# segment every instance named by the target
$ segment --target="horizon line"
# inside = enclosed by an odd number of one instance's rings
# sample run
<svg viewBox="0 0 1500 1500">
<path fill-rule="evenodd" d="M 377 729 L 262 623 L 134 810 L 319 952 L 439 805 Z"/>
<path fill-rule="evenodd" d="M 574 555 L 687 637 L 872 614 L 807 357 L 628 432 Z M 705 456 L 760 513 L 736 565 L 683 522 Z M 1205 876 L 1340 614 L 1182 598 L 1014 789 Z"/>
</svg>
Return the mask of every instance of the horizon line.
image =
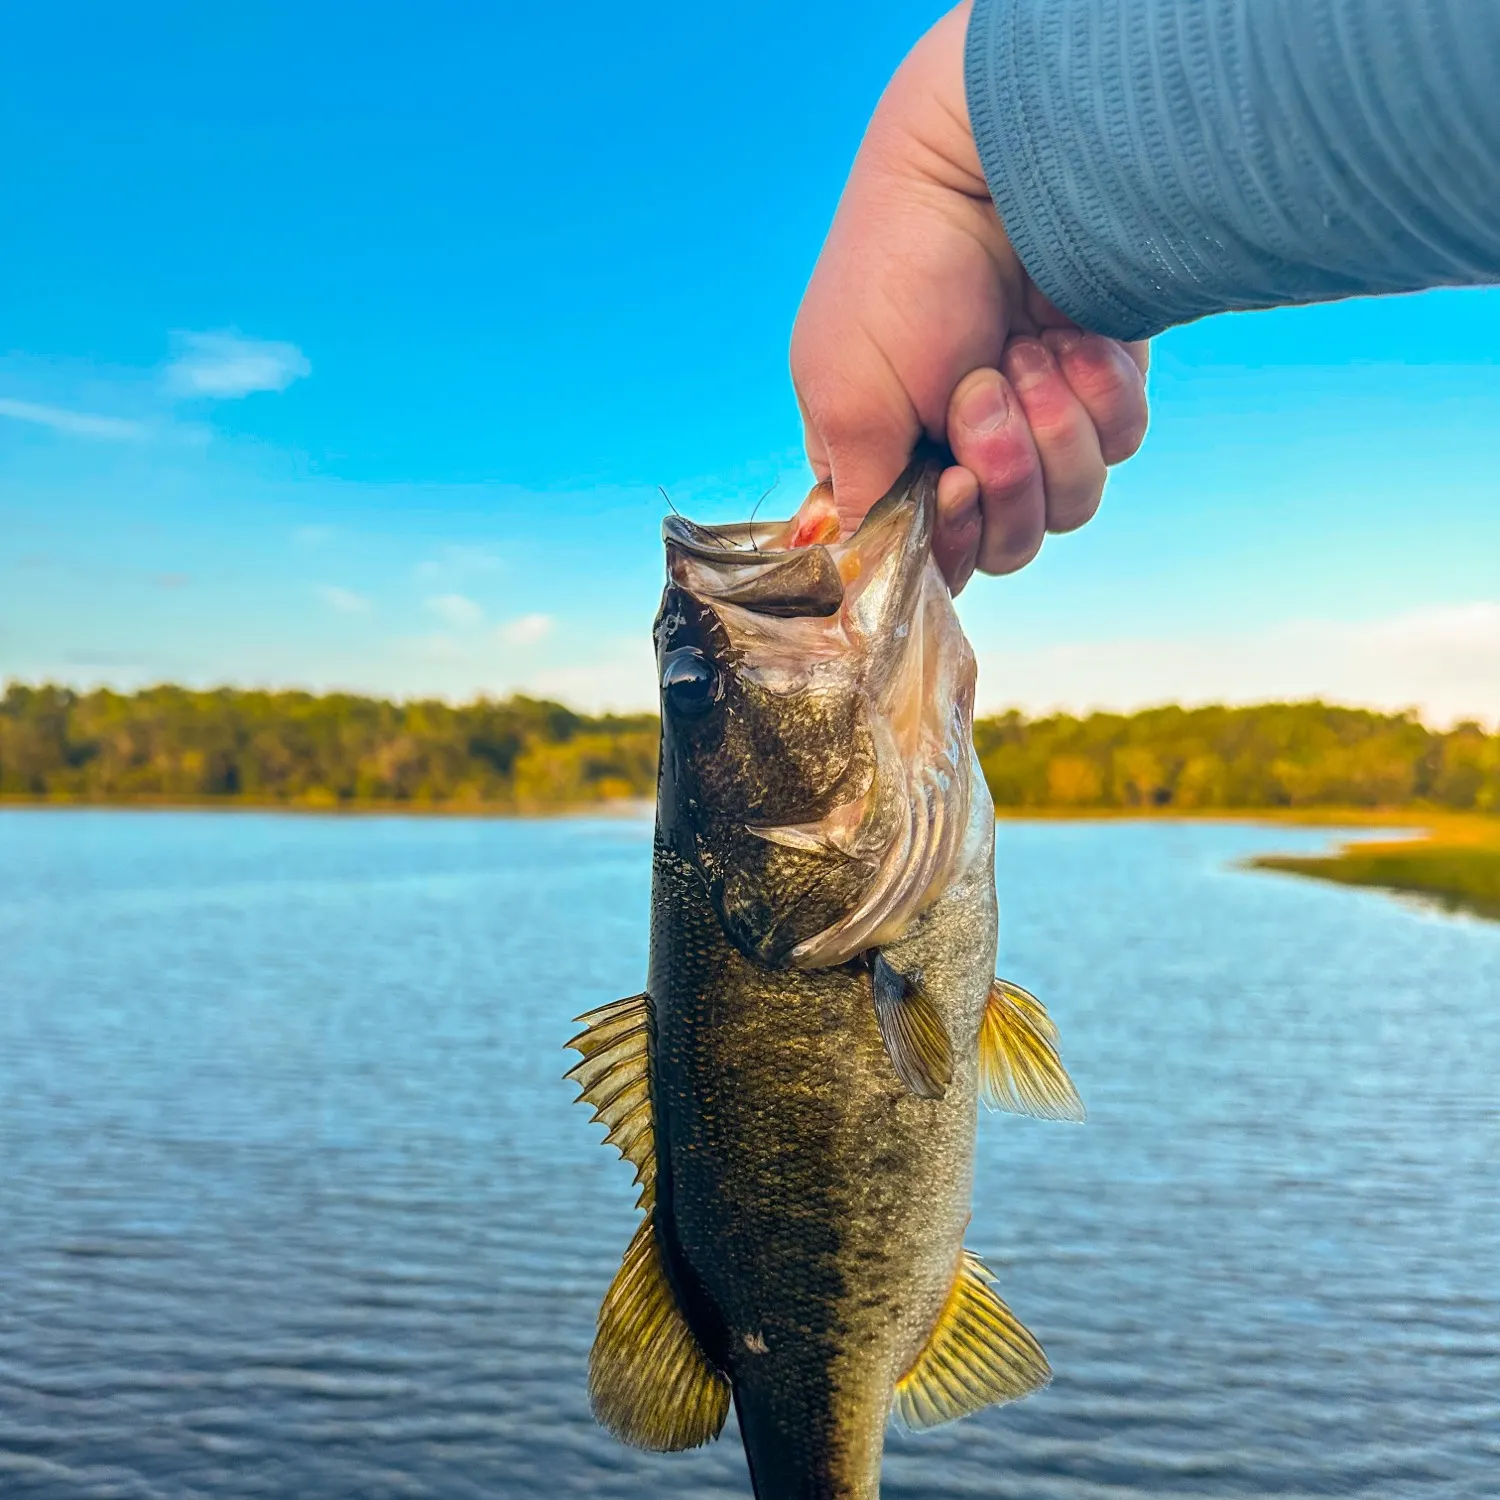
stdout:
<svg viewBox="0 0 1500 1500">
<path fill-rule="evenodd" d="M 167 689 L 202 695 L 232 694 L 299 695 L 315 699 L 350 698 L 403 708 L 436 702 L 455 710 L 522 700 L 559 707 L 585 720 L 650 717 L 659 718 L 658 707 L 584 709 L 561 698 L 520 688 L 502 693 L 478 692 L 461 698 L 439 693 L 403 695 L 389 695 L 356 688 L 218 682 L 204 687 L 166 679 L 128 690 L 102 681 L 85 686 L 59 679 L 36 681 L 0 674 L 0 702 L 16 688 L 32 691 L 60 690 L 82 697 L 106 693 L 129 700 Z M 1278 707 L 1313 707 L 1368 714 L 1386 720 L 1407 720 L 1435 733 L 1451 733 L 1463 726 L 1475 726 L 1487 734 L 1500 734 L 1500 710 L 1488 720 L 1481 716 L 1459 716 L 1443 729 L 1426 718 L 1415 704 L 1398 709 L 1357 702 L 1315 696 L 1258 698 L 1238 701 L 1226 699 L 1162 699 L 1127 709 L 1096 704 L 1083 709 L 1056 707 L 1034 712 L 1012 704 L 974 713 L 975 723 L 1016 715 L 1028 723 L 1061 717 L 1085 720 L 1094 717 L 1132 718 L 1173 708 L 1189 713 L 1213 710 L 1240 711 Z"/>
</svg>

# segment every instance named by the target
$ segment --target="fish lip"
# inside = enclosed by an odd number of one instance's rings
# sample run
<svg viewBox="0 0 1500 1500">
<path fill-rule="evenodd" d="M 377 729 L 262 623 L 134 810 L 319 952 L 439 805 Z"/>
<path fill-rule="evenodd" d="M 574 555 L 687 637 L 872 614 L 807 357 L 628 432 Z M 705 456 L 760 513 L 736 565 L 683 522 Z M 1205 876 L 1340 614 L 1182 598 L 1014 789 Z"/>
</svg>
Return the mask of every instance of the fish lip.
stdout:
<svg viewBox="0 0 1500 1500">
<path fill-rule="evenodd" d="M 763 565 L 786 560 L 793 549 L 777 549 L 762 545 L 786 527 L 786 521 L 746 522 L 707 527 L 675 514 L 662 519 L 662 540 L 670 547 L 675 547 L 702 561 L 739 566 Z"/>
<path fill-rule="evenodd" d="M 844 602 L 844 583 L 833 555 L 822 544 L 796 549 L 738 550 L 702 541 L 702 529 L 671 516 L 662 524 L 667 546 L 669 586 L 678 588 L 706 607 L 735 606 L 760 615 L 785 618 L 830 617 L 838 613 Z M 754 529 L 747 525 L 735 529 L 748 534 Z"/>
<path fill-rule="evenodd" d="M 706 526 L 673 512 L 662 519 L 662 542 L 705 562 L 743 566 L 770 565 L 811 548 L 773 548 L 765 544 L 788 527 L 788 520 L 765 520 Z M 916 501 L 924 511 L 920 522 L 925 538 L 936 519 L 936 478 L 954 461 L 949 451 L 926 439 L 917 444 L 905 469 L 882 498 L 869 511 L 851 536 L 844 537 L 837 545 L 848 545 L 869 525 L 878 523 L 890 510 Z M 933 482 L 923 487 L 924 477 Z"/>
<path fill-rule="evenodd" d="M 897 597 L 907 595 L 916 585 L 929 550 L 936 517 L 936 489 L 942 461 L 931 444 L 922 444 L 893 486 L 871 509 L 850 538 L 796 548 L 771 544 L 788 529 L 785 521 L 744 522 L 709 527 L 675 513 L 662 518 L 669 584 L 684 590 L 706 607 L 730 604 L 762 616 L 830 618 L 844 611 L 854 579 L 862 572 L 860 547 L 875 536 L 877 548 L 883 545 L 878 533 L 896 516 L 910 511 L 911 519 L 905 535 L 896 540 Z"/>
</svg>

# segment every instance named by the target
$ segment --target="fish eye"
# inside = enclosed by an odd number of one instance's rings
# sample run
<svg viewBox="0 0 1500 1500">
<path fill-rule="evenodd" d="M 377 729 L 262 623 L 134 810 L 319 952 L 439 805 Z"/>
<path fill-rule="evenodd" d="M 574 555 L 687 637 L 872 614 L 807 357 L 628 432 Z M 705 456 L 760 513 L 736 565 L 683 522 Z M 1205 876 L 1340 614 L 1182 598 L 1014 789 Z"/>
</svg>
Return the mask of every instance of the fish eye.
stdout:
<svg viewBox="0 0 1500 1500">
<path fill-rule="evenodd" d="M 688 647 L 666 653 L 662 663 L 661 685 L 665 701 L 674 714 L 690 717 L 703 715 L 716 704 L 722 695 L 722 679 L 717 669 L 698 649 Z"/>
</svg>

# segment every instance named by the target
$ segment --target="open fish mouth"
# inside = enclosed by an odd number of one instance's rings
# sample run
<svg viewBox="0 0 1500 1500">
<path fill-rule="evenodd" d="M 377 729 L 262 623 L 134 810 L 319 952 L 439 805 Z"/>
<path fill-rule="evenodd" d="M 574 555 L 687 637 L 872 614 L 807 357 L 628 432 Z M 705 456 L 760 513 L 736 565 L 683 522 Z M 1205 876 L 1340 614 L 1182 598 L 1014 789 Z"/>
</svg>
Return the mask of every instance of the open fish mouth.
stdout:
<svg viewBox="0 0 1500 1500">
<path fill-rule="evenodd" d="M 840 872 L 841 908 L 815 930 L 783 937 L 809 908 L 805 881 L 794 911 L 765 910 L 755 952 L 777 951 L 792 968 L 835 966 L 898 937 L 949 882 L 966 836 L 973 776 L 971 743 L 975 662 L 930 549 L 941 460 L 926 454 L 917 459 L 850 538 L 838 540 L 827 487 L 820 486 L 793 520 L 704 527 L 672 515 L 664 523 L 670 582 L 712 612 L 722 630 L 722 669 L 754 689 L 759 713 L 794 719 L 809 694 L 852 698 L 855 722 L 873 753 L 874 775 L 807 821 L 747 816 L 738 826 L 755 841 L 785 849 L 792 857 L 822 859 Z M 848 751 L 827 745 L 830 764 Z"/>
</svg>

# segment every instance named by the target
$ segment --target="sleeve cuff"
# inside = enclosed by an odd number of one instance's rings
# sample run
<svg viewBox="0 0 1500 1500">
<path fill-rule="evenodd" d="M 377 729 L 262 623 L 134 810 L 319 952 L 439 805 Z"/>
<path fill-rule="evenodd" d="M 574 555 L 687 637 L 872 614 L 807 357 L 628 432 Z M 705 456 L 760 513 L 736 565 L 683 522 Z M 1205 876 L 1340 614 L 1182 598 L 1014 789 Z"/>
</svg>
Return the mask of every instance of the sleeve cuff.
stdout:
<svg viewBox="0 0 1500 1500">
<path fill-rule="evenodd" d="M 1038 82 L 1046 70 L 1039 54 L 1068 42 L 1063 26 L 1032 14 L 1026 27 L 1018 24 L 1017 6 L 1026 0 L 975 0 L 967 33 L 965 59 L 965 87 L 971 125 L 987 184 L 1012 247 L 1030 278 L 1059 310 L 1083 327 L 1106 336 L 1130 340 L 1155 336 L 1173 321 L 1160 310 L 1142 306 L 1095 274 L 1077 250 L 1079 236 L 1050 191 L 1049 183 L 1066 179 L 1070 131 L 1051 128 L 1053 109 Z"/>
</svg>

